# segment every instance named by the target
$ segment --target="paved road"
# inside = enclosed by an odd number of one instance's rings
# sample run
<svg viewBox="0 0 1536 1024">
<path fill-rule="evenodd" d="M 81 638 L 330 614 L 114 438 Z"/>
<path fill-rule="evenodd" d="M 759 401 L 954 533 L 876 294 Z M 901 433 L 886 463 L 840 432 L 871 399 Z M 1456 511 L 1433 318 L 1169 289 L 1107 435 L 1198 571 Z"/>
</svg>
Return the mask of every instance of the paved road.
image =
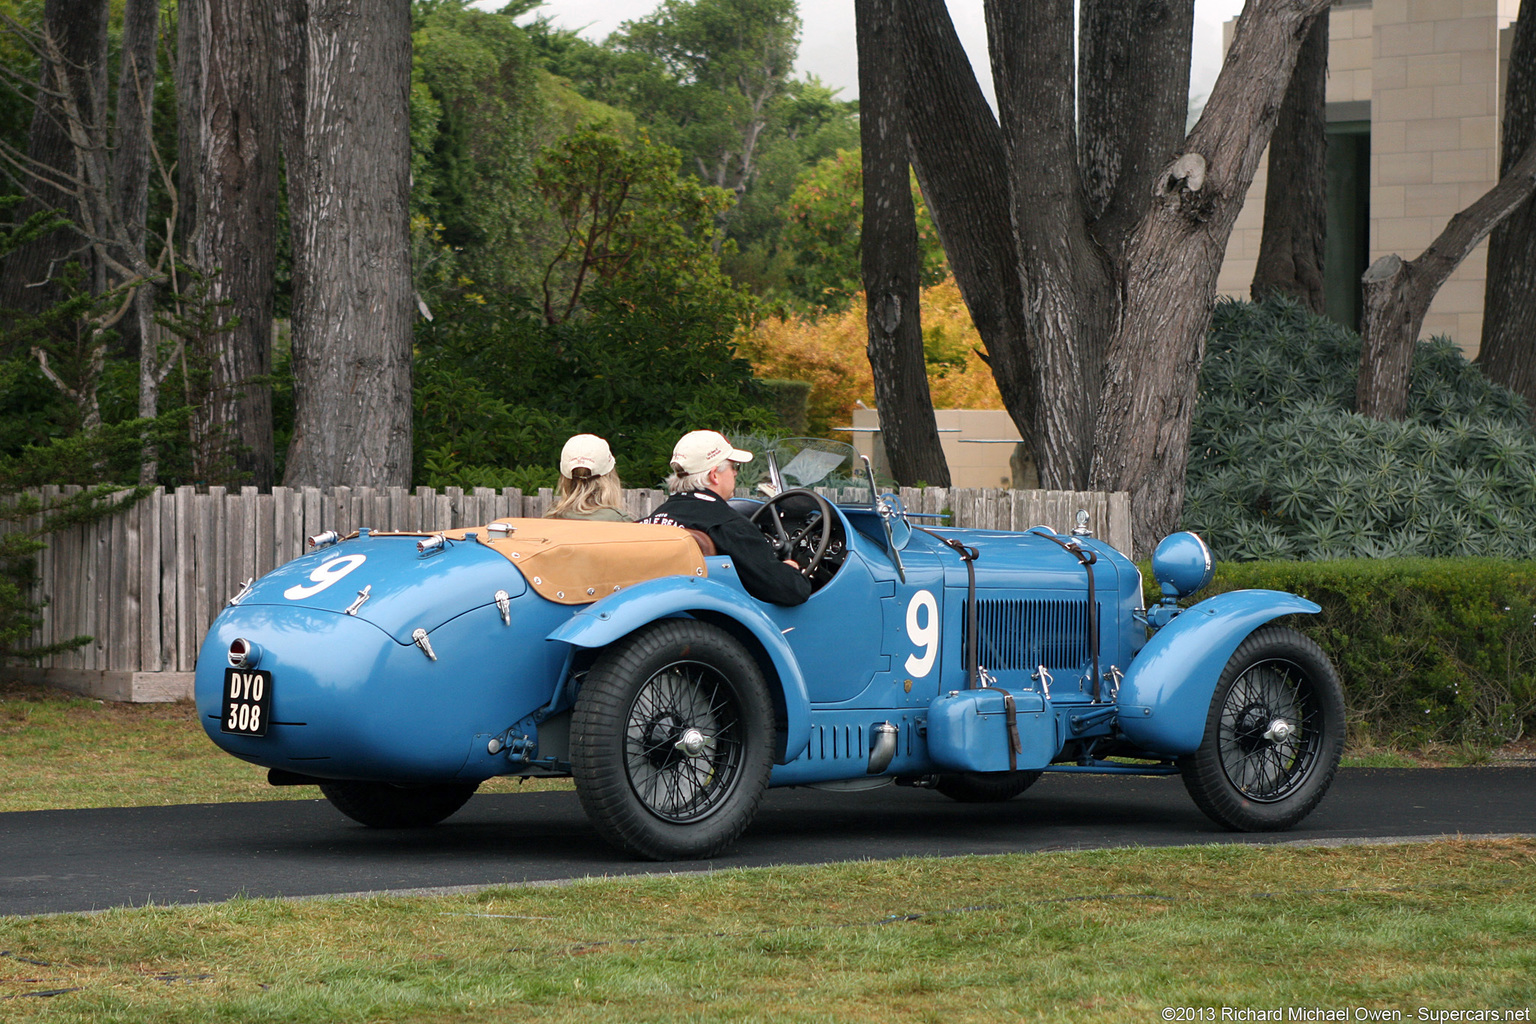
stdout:
<svg viewBox="0 0 1536 1024">
<path fill-rule="evenodd" d="M 527 882 L 587 876 L 847 860 L 1112 847 L 1248 842 L 1274 843 L 1455 835 L 1536 834 L 1536 767 L 1425 770 L 1344 769 L 1321 807 L 1298 828 L 1282 834 L 1244 835 L 1222 831 L 1196 810 L 1178 779 L 1048 775 L 1024 796 L 1003 805 L 960 805 L 931 792 L 891 787 L 864 793 L 830 793 L 803 789 L 770 791 L 754 824 L 729 854 L 711 861 L 661 865 L 626 860 L 597 839 L 572 792 L 476 796 L 461 812 L 435 828 L 392 832 L 358 827 L 321 800 L 0 814 L 0 914 L 37 914 L 135 905 L 219 901 L 235 895 L 294 896 Z"/>
</svg>

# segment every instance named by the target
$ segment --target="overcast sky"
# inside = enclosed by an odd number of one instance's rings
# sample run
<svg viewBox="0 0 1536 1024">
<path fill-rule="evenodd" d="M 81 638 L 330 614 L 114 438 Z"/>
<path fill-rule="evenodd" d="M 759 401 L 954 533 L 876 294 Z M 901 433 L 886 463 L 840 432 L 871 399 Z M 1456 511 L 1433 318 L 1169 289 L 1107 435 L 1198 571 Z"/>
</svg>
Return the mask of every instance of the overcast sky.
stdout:
<svg viewBox="0 0 1536 1024">
<path fill-rule="evenodd" d="M 851 0 L 801 0 L 800 11 L 803 24 L 797 71 L 803 74 L 814 74 L 849 100 L 858 96 L 853 7 Z M 576 29 L 595 42 L 603 39 L 624 21 L 643 17 L 655 9 L 656 0 L 547 0 L 539 11 L 563 27 Z M 1196 17 L 1191 93 L 1199 99 L 1208 94 L 1221 64 L 1221 25 L 1240 12 L 1244 0 L 1195 0 Z M 985 35 L 982 0 L 946 0 L 954 23 L 974 63 L 985 69 Z M 490 10 L 500 9 L 506 0 L 475 0 L 474 5 Z M 990 77 L 977 75 L 990 96 Z"/>
</svg>

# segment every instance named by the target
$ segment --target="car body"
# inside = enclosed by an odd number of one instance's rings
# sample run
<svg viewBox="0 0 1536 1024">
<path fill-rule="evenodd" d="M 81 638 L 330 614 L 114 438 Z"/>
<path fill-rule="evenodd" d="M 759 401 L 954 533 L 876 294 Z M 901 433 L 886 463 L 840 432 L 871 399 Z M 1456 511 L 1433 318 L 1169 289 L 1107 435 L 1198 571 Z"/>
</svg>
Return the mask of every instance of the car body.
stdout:
<svg viewBox="0 0 1536 1024">
<path fill-rule="evenodd" d="M 1317 645 L 1273 620 L 1319 610 L 1304 598 L 1272 591 L 1231 591 L 1183 608 L 1179 605 L 1211 579 L 1211 553 L 1194 534 L 1171 534 L 1152 560 L 1164 600 L 1145 609 L 1140 570 L 1081 523 L 1073 534 L 968 530 L 920 524 L 893 495 L 879 495 L 850 447 L 816 439 L 787 442 L 769 457 L 769 501 L 736 499 L 782 556 L 804 564 L 816 590 L 804 605 L 780 608 L 747 596 L 726 556 L 705 556 L 689 533 L 673 526 L 514 518 L 434 535 L 359 533 L 301 556 L 247 586 L 213 622 L 196 666 L 198 714 L 211 739 L 232 755 L 267 768 L 274 784 L 316 784 L 346 814 L 374 826 L 428 825 L 456 811 L 484 779 L 505 775 L 570 775 L 598 832 L 625 852 L 654 859 L 711 856 L 739 837 L 768 786 L 813 785 L 857 789 L 894 782 L 935 787 L 958 800 L 997 801 L 1019 794 L 1045 771 L 1182 775 L 1198 805 L 1223 826 L 1246 830 L 1286 828 L 1310 812 L 1329 786 L 1342 750 L 1343 707 L 1336 673 Z M 834 503 L 803 485 L 859 482 Z"/>
</svg>

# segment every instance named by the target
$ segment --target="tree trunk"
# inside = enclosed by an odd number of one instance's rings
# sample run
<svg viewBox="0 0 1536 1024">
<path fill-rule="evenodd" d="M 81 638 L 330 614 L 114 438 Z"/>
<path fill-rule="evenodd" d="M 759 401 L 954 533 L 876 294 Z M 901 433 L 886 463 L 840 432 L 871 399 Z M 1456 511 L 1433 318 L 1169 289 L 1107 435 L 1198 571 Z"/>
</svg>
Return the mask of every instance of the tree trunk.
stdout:
<svg viewBox="0 0 1536 1024">
<path fill-rule="evenodd" d="M 1119 262 L 1124 245 L 1152 202 L 1151 181 L 1181 151 L 1189 101 L 1189 58 L 1193 29 L 1193 0 L 1158 0 L 1133 4 L 1120 0 L 1083 0 L 1079 36 L 1079 156 L 1087 199 L 1087 212 L 1096 240 Z"/>
<path fill-rule="evenodd" d="M 186 252 L 193 252 L 200 208 L 198 189 L 203 176 L 202 113 L 203 43 L 206 0 L 187 0 L 177 4 L 177 42 L 175 75 L 178 113 L 177 162 L 177 218 L 174 229 Z"/>
<path fill-rule="evenodd" d="M 113 133 L 116 149 L 111 180 L 111 204 L 118 226 L 116 232 L 124 242 L 118 258 L 124 266 L 142 266 L 145 262 L 145 237 L 151 155 L 151 138 L 157 55 L 159 7 L 158 0 L 127 0 L 124 8 L 116 119 Z M 132 358 L 142 352 L 140 323 L 144 318 L 136 316 L 125 318 L 120 327 L 123 354 Z M 135 297 L 136 310 L 144 301 L 153 301 L 153 290 L 140 290 Z M 141 416 L 146 396 L 140 393 Z"/>
<path fill-rule="evenodd" d="M 1267 179 L 1276 185 L 1266 191 L 1261 247 L 1250 292 L 1255 301 L 1276 293 L 1291 296 L 1315 314 L 1325 313 L 1324 256 L 1327 222 L 1326 191 L 1326 84 L 1330 18 L 1325 14 L 1316 19 L 1301 48 L 1270 144 Z"/>
<path fill-rule="evenodd" d="M 68 64 L 68 79 L 79 114 L 95 129 L 104 128 L 107 92 L 108 0 L 46 0 L 42 30 L 57 43 L 60 54 Z M 62 265 L 72 259 L 79 259 L 88 271 L 87 282 L 96 277 L 87 244 L 72 228 L 61 228 L 24 245 L 6 257 L 0 277 L 0 308 L 35 313 L 59 303 L 63 293 L 52 283 Z M 41 60 L 38 91 L 28 141 L 28 157 L 36 167 L 56 169 L 64 177 L 78 176 L 76 153 L 60 101 L 48 95 L 59 88 L 58 71 L 46 60 Z M 79 203 L 61 190 L 41 181 L 33 183 L 32 198 L 14 211 L 18 223 L 38 210 L 54 208 L 78 224 L 83 219 Z"/>
<path fill-rule="evenodd" d="M 311 275 L 303 268 L 307 254 L 302 250 L 301 237 L 309 219 L 308 209 L 309 193 L 305 172 L 306 166 L 304 143 L 305 87 L 308 64 L 308 0 L 276 0 L 275 9 L 279 86 L 280 147 L 283 160 L 283 183 L 289 211 L 291 270 L 290 317 L 297 322 L 303 319 L 304 289 Z"/>
<path fill-rule="evenodd" d="M 216 452 L 227 448 L 233 478 L 225 478 L 222 465 L 196 467 L 199 477 L 210 482 L 249 483 L 266 490 L 272 486 L 274 471 L 270 372 L 278 169 L 278 102 L 274 47 L 276 27 L 270 0 L 190 0 L 200 7 L 202 70 L 200 135 L 203 147 L 194 264 L 209 277 L 209 294 L 218 326 L 209 365 L 211 395 L 200 422 L 205 439 L 215 442 L 199 449 Z"/>
<path fill-rule="evenodd" d="M 1476 361 L 1488 379 L 1521 394 L 1536 417 L 1536 199 L 1528 199 L 1491 232 L 1481 347 Z M 1515 31 L 1509 62 L 1503 125 L 1501 175 L 1508 175 L 1536 139 L 1536 4 L 1523 2 Z"/>
<path fill-rule="evenodd" d="M 1023 285 L 1004 183 L 1006 158 L 1001 132 L 978 85 L 943 0 L 900 0 L 911 160 L 956 281 L 987 352 L 987 360 L 1006 407 L 1034 459 L 1035 374 L 1028 342 Z"/>
<path fill-rule="evenodd" d="M 1002 135 L 1007 155 L 1005 164 L 1011 220 L 1017 249 L 1016 271 L 1021 277 L 1035 379 L 1032 432 L 1042 487 L 1080 491 L 1086 486 L 1090 464 L 1092 428 L 1099 399 L 1097 373 L 1103 347 L 1119 307 L 1106 256 L 1089 234 L 1084 189 L 1078 161 L 1074 91 L 1059 86 L 1074 79 L 1074 28 L 1071 4 L 1020 4 L 991 0 L 985 6 Z"/>
<path fill-rule="evenodd" d="M 112 203 L 123 244 L 119 260 L 126 266 L 146 266 L 146 222 L 150 170 L 159 19 L 159 0 L 129 0 L 125 3 L 115 129 L 116 149 L 112 179 Z M 158 331 L 153 319 L 158 288 L 146 279 L 135 288 L 133 316 L 124 320 L 125 353 L 137 356 L 139 364 L 138 416 L 150 420 L 158 414 Z M 152 484 L 157 477 L 158 459 L 152 442 L 146 439 L 140 466 L 140 484 Z"/>
<path fill-rule="evenodd" d="M 883 441 L 893 474 L 900 486 L 950 486 L 950 477 L 936 425 L 927 378 L 920 318 L 920 253 L 910 186 L 900 24 L 894 0 L 855 0 L 858 60 L 863 187 L 862 272 L 867 302 L 867 350 L 873 373 Z"/>
<path fill-rule="evenodd" d="M 284 476 L 287 485 L 409 486 L 412 468 L 411 352 L 414 306 L 409 250 L 409 93 L 411 49 L 409 0 L 311 0 L 308 15 L 304 170 L 310 202 L 297 229 L 305 299 L 293 322 L 295 423 Z"/>
<path fill-rule="evenodd" d="M 1274 126 L 1305 31 L 1330 0 L 1248 0 L 1225 63 L 1202 117 L 1186 140 L 1185 153 L 1158 176 L 1152 204 L 1126 247 L 1123 311 L 1104 362 L 1103 395 L 1094 441 L 1090 488 L 1130 491 L 1135 550 L 1143 554 L 1177 523 L 1182 508 L 1189 433 L 1199 370 L 1225 246 Z"/>
<path fill-rule="evenodd" d="M 1491 190 L 1452 218 L 1444 230 L 1419 257 L 1407 263 L 1394 253 L 1380 258 L 1363 274 L 1362 350 L 1356 397 L 1356 412 L 1381 420 L 1399 420 L 1406 417 L 1412 355 L 1429 306 L 1442 284 L 1484 237 L 1536 194 L 1536 146 L 1531 146 Z"/>
</svg>

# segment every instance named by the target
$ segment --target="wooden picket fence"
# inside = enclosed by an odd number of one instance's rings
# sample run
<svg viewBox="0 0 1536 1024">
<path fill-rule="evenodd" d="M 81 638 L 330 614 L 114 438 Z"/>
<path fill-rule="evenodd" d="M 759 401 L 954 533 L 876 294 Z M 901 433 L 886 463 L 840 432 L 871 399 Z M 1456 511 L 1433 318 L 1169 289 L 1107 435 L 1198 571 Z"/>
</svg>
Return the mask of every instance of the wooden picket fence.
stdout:
<svg viewBox="0 0 1536 1024">
<path fill-rule="evenodd" d="M 46 601 L 33 642 L 41 646 L 88 634 L 93 640 L 80 649 L 41 660 L 36 668 L 6 668 L 12 674 L 104 698 L 122 700 L 170 700 L 190 695 L 196 654 L 210 623 L 246 579 L 257 577 L 304 552 L 309 537 L 331 529 L 344 536 L 361 527 L 384 531 L 427 532 L 482 524 L 505 516 L 540 517 L 553 501 L 551 491 L 378 488 L 275 488 L 270 491 L 180 488 L 157 491 L 124 512 L 98 522 L 70 527 L 52 536 L 40 556 L 36 597 Z M 1062 532 L 1072 528 L 1078 508 L 1088 509 L 1095 533 L 1123 552 L 1131 552 L 1129 501 L 1127 494 L 927 488 L 899 490 L 908 511 L 934 516 L 946 512 L 951 525 L 1018 531 L 1042 524 Z M 648 514 L 667 497 L 663 491 L 638 489 L 624 492 L 625 509 L 638 518 Z M 45 501 L 79 489 L 51 487 L 40 492 Z"/>
</svg>

